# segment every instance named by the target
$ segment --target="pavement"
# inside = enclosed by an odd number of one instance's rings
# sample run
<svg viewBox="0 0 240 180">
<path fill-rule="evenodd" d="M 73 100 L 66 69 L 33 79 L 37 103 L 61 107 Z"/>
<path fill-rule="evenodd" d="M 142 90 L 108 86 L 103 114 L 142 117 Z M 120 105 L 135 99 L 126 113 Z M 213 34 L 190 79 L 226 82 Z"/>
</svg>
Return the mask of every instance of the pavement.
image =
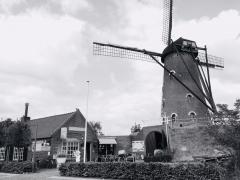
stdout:
<svg viewBox="0 0 240 180">
<path fill-rule="evenodd" d="M 72 177 L 68 177 L 60 176 L 58 170 L 56 169 L 45 169 L 47 170 L 42 170 L 36 173 L 17 174 L 4 173 L 0 173 L 0 180 L 98 180 L 100 179 L 92 178 L 86 178 Z"/>
</svg>

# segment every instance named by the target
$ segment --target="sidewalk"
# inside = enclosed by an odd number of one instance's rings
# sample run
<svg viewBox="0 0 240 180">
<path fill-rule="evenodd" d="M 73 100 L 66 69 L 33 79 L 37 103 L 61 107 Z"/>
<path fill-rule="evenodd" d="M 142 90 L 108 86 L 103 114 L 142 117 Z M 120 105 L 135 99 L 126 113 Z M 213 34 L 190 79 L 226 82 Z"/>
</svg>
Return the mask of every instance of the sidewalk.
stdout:
<svg viewBox="0 0 240 180">
<path fill-rule="evenodd" d="M 100 180 L 100 178 L 88 178 L 76 177 L 72 177 L 60 176 L 58 170 L 56 169 L 45 169 L 47 170 L 42 170 L 36 173 L 17 174 L 4 173 L 0 173 L 0 180 Z"/>
</svg>

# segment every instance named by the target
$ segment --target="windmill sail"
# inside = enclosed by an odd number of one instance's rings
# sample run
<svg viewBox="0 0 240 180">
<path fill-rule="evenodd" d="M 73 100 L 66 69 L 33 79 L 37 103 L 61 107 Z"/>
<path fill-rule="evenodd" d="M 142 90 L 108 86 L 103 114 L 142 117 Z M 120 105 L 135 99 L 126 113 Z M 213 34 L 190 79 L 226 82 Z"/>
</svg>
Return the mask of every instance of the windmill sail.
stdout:
<svg viewBox="0 0 240 180">
<path fill-rule="evenodd" d="M 199 52 L 198 54 L 198 58 L 200 62 L 200 64 L 204 66 L 209 66 L 207 67 L 212 68 L 223 69 L 224 67 L 224 62 L 223 58 L 207 54 L 209 55 L 207 55 L 208 59 L 208 63 L 207 63 L 205 55 L 205 53 Z"/>
<path fill-rule="evenodd" d="M 93 55 L 98 55 L 115 57 L 131 59 L 145 61 L 153 63 L 157 63 L 148 55 L 151 55 L 155 57 L 156 59 L 160 60 L 161 54 L 159 53 L 148 51 L 147 50 L 130 47 L 123 46 L 110 44 L 101 43 L 93 42 Z"/>
<path fill-rule="evenodd" d="M 162 41 L 163 41 L 165 45 L 169 45 L 171 41 L 172 24 L 172 12 L 173 0 L 164 0 L 163 3 L 163 24 Z"/>
</svg>

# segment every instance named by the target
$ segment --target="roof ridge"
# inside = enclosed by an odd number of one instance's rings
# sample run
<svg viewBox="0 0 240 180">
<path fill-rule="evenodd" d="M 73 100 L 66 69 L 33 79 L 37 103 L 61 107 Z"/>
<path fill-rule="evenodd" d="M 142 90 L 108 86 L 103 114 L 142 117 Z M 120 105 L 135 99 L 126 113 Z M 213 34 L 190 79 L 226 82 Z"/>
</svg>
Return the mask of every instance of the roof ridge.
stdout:
<svg viewBox="0 0 240 180">
<path fill-rule="evenodd" d="M 53 115 L 39 118 L 30 120 L 31 121 L 39 120 L 47 118 L 59 116 L 71 114 L 77 112 L 75 111 L 71 112 L 62 114 Z"/>
</svg>

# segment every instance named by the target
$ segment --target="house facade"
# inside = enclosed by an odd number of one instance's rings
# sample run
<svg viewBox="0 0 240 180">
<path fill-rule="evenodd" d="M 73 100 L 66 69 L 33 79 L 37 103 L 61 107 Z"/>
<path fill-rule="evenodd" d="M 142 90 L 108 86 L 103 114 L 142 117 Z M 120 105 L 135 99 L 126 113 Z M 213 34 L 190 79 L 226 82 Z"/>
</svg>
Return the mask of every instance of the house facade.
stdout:
<svg viewBox="0 0 240 180">
<path fill-rule="evenodd" d="M 86 120 L 85 119 L 81 112 L 80 112 L 78 108 L 75 112 L 68 113 L 36 119 L 30 120 L 27 122 L 30 127 L 32 135 L 32 147 L 29 153 L 28 159 L 30 159 L 35 155 L 36 160 L 40 160 L 49 157 L 49 156 L 55 160 L 58 155 L 62 154 L 66 155 L 68 159 L 74 159 L 74 152 L 79 150 L 81 156 L 80 161 L 83 161 L 84 150 L 84 146 L 85 124 Z M 98 152 L 98 140 L 96 135 L 94 131 L 91 126 L 87 123 L 87 132 L 86 155 L 86 161 L 93 161 L 96 159 Z"/>
</svg>

